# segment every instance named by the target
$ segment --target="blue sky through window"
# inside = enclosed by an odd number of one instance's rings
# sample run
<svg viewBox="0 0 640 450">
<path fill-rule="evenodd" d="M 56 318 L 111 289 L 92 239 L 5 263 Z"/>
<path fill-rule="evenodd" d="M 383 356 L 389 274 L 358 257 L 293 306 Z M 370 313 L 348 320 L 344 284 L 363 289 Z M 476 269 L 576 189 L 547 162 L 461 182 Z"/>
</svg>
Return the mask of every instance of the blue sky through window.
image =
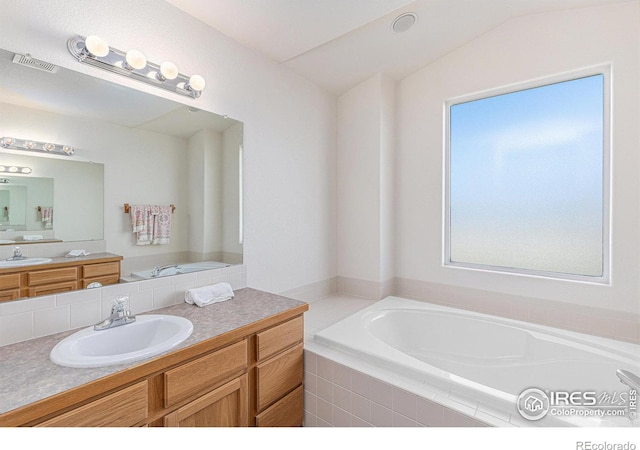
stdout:
<svg viewBox="0 0 640 450">
<path fill-rule="evenodd" d="M 450 260 L 458 262 L 601 277 L 603 270 L 603 150 L 604 75 L 595 75 L 578 79 L 452 105 L 450 109 Z"/>
</svg>

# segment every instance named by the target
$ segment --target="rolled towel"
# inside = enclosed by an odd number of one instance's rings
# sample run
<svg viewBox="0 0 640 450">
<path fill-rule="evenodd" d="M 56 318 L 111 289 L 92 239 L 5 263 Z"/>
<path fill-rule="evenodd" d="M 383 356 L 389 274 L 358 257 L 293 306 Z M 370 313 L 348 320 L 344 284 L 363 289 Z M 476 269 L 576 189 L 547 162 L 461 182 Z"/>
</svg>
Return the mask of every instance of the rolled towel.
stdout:
<svg viewBox="0 0 640 450">
<path fill-rule="evenodd" d="M 206 306 L 210 304 L 229 300 L 234 297 L 234 293 L 229 283 L 225 282 L 187 290 L 185 293 L 185 303 L 194 304 L 201 307 Z"/>
</svg>

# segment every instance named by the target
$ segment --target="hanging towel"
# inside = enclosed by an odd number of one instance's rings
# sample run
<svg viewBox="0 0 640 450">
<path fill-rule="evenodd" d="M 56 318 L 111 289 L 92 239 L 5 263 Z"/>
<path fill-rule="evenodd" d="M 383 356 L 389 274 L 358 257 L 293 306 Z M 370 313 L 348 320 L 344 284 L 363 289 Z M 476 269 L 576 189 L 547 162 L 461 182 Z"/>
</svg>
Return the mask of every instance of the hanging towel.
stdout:
<svg viewBox="0 0 640 450">
<path fill-rule="evenodd" d="M 132 224 L 132 230 L 136 235 L 136 245 L 155 245 L 170 244 L 172 207 L 160 205 L 132 205 L 129 210 Z"/>
<path fill-rule="evenodd" d="M 132 225 L 132 230 L 136 235 L 136 245 L 147 245 L 151 244 L 153 229 L 153 223 L 152 221 L 153 217 L 151 213 L 151 205 L 132 205 L 130 208 L 130 213 Z"/>
<path fill-rule="evenodd" d="M 234 293 L 229 283 L 225 282 L 187 290 L 185 293 L 185 303 L 194 304 L 200 307 L 203 307 L 213 303 L 223 302 L 231 299 L 234 297 Z"/>
<path fill-rule="evenodd" d="M 41 220 L 44 225 L 45 228 L 52 228 L 53 224 L 53 207 L 40 207 L 41 215 Z"/>
<path fill-rule="evenodd" d="M 156 245 L 169 244 L 170 242 L 171 224 L 172 210 L 171 206 L 152 206 L 153 226 L 152 241 L 151 243 Z"/>
</svg>

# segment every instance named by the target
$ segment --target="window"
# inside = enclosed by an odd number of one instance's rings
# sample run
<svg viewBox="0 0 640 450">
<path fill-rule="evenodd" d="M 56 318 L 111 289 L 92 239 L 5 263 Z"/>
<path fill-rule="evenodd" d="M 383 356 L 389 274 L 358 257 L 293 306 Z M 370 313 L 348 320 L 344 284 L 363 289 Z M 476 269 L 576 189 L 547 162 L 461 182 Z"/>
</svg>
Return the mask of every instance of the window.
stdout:
<svg viewBox="0 0 640 450">
<path fill-rule="evenodd" d="M 608 280 L 608 106 L 607 70 L 539 86 L 524 88 L 497 95 L 465 99 L 447 104 L 447 123 L 445 251 L 445 265 L 458 266 L 604 282 Z"/>
</svg>

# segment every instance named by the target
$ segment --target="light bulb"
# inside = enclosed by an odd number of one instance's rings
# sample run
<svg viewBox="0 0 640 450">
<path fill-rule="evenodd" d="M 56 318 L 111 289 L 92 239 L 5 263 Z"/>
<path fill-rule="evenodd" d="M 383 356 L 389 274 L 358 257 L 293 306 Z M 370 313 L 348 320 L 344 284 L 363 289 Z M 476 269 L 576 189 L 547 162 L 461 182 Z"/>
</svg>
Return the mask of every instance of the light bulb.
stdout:
<svg viewBox="0 0 640 450">
<path fill-rule="evenodd" d="M 4 147 L 8 147 L 12 145 L 13 145 L 14 139 L 10 137 L 5 137 L 0 141 L 0 145 L 1 145 Z"/>
<path fill-rule="evenodd" d="M 32 169 L 28 167 L 22 167 L 21 169 L 21 173 L 28 174 L 32 172 Z"/>
<path fill-rule="evenodd" d="M 66 145 L 64 145 L 62 150 L 66 155 L 70 155 L 69 156 L 74 154 L 74 150 L 73 147 Z"/>
<path fill-rule="evenodd" d="M 12 166 L 10 167 L 9 167 L 8 171 L 12 173 L 14 173 L 18 172 L 18 167 Z"/>
<path fill-rule="evenodd" d="M 0 172 L 4 172 L 8 170 L 7 169 L 5 166 L 0 166 Z"/>
<path fill-rule="evenodd" d="M 25 143 L 25 147 L 28 149 L 33 149 L 35 147 L 35 143 L 32 141 L 26 141 Z"/>
<path fill-rule="evenodd" d="M 85 39 L 85 47 L 90 54 L 96 57 L 103 57 L 109 54 L 109 45 L 101 38 L 92 34 Z"/>
<path fill-rule="evenodd" d="M 188 87 L 195 91 L 202 91 L 206 85 L 206 83 L 203 77 L 199 75 L 195 75 L 191 76 L 188 83 Z"/>
<path fill-rule="evenodd" d="M 174 63 L 166 61 L 160 65 L 160 73 L 163 79 L 172 80 L 177 77 L 179 72 L 177 67 Z"/>
<path fill-rule="evenodd" d="M 130 68 L 139 70 L 144 68 L 147 64 L 146 58 L 143 53 L 137 50 L 133 49 L 126 52 L 126 63 Z"/>
<path fill-rule="evenodd" d="M 43 145 L 43 150 L 47 151 L 48 152 L 52 151 L 55 149 L 55 145 L 51 143 L 46 143 L 44 144 Z"/>
</svg>

